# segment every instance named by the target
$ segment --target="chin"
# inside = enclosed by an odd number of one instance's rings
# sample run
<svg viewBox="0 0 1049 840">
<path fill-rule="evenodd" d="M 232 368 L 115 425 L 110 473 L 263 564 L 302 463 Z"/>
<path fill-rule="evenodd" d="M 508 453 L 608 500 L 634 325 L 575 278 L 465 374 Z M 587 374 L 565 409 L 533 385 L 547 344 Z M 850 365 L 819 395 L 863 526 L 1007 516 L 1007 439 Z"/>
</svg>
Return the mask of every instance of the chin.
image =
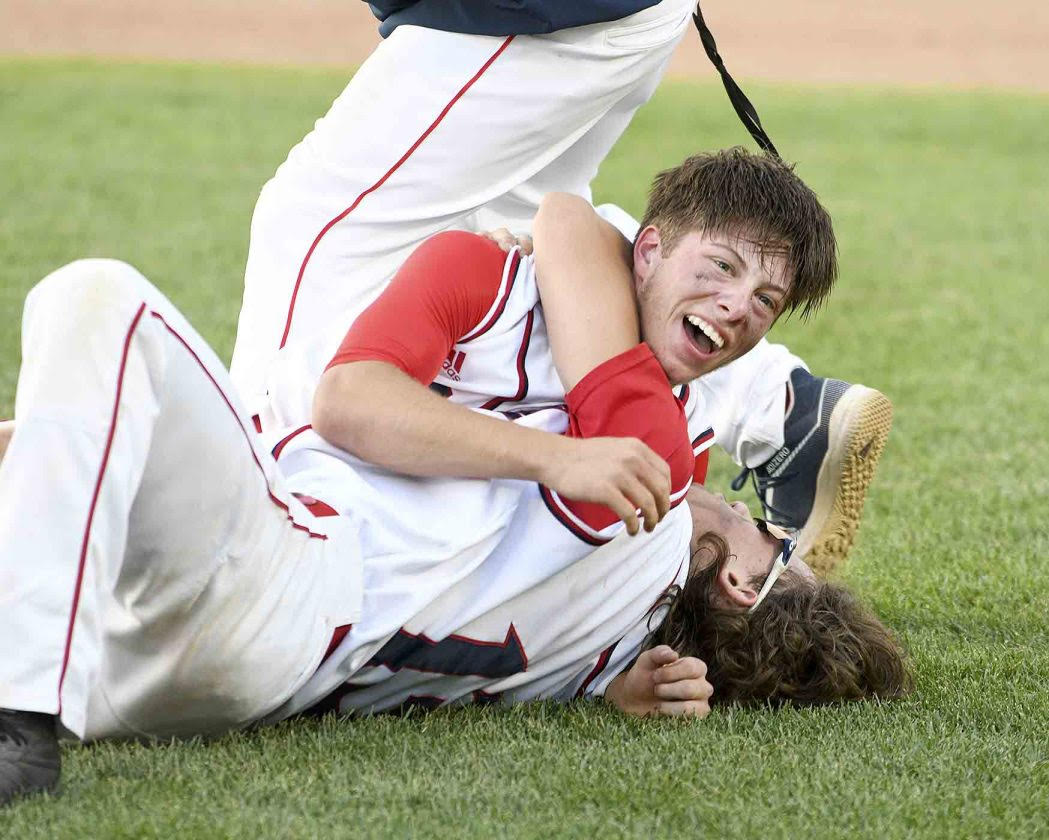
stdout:
<svg viewBox="0 0 1049 840">
<path fill-rule="evenodd" d="M 720 365 L 712 360 L 711 364 L 699 367 L 695 366 L 675 366 L 673 374 L 664 368 L 670 381 L 671 385 L 676 386 L 686 384 L 716 369 Z"/>
</svg>

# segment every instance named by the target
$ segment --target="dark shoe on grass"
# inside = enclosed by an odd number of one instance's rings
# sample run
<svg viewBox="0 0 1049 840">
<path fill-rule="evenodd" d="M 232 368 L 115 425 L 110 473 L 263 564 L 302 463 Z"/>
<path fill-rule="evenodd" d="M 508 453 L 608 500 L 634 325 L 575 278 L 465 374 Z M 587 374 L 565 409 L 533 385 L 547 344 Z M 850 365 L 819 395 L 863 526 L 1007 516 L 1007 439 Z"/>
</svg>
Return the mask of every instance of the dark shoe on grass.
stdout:
<svg viewBox="0 0 1049 840">
<path fill-rule="evenodd" d="M 797 552 L 816 572 L 827 573 L 845 559 L 852 545 L 860 520 L 868 486 L 873 478 L 892 424 L 892 403 L 880 392 L 862 385 L 813 376 L 801 367 L 791 372 L 789 405 L 784 423 L 784 445 L 768 462 L 751 470 L 744 470 L 731 485 L 738 492 L 749 473 L 768 520 L 798 534 Z"/>
<path fill-rule="evenodd" d="M 52 790 L 56 787 L 60 773 L 60 752 L 55 731 L 55 715 L 0 709 L 0 805 L 6 804 L 16 797 Z"/>
</svg>

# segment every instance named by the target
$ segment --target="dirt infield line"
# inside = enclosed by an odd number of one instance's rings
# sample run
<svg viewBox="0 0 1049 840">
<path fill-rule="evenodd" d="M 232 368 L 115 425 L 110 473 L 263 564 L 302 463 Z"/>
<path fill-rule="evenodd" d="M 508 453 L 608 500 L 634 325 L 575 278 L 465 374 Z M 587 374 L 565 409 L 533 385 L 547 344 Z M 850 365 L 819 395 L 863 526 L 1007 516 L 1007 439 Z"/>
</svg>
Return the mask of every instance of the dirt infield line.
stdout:
<svg viewBox="0 0 1049 840">
<path fill-rule="evenodd" d="M 843 0 L 752 0 L 742 4 L 728 0 L 704 0 L 704 11 L 730 69 L 741 78 L 798 82 L 998 88 L 1049 91 L 1049 5 L 1039 0 L 1002 0 L 993 8 L 971 0 L 877 0 L 868 3 Z M 184 0 L 168 3 L 145 0 L 1 0 L 0 5 L 0 55 L 78 55 L 281 64 L 357 65 L 378 42 L 375 23 L 365 3 L 355 0 Z M 714 77 L 695 36 L 689 34 L 670 68 L 673 74 Z"/>
</svg>

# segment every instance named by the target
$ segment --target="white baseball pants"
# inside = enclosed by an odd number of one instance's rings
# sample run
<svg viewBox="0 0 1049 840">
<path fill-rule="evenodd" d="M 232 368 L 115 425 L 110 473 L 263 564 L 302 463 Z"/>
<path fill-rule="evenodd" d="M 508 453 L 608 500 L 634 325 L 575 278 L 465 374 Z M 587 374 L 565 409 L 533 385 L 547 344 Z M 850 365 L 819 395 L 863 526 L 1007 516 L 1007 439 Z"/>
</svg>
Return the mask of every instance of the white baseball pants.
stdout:
<svg viewBox="0 0 1049 840">
<path fill-rule="evenodd" d="M 543 194 L 556 189 L 590 197 L 589 182 L 639 106 L 650 98 L 677 43 L 690 25 L 695 0 L 665 0 L 657 5 L 617 22 L 576 28 L 542 36 L 484 37 L 402 26 L 376 48 L 326 114 L 263 188 L 253 216 L 244 297 L 230 372 L 250 411 L 261 416 L 264 428 L 306 421 L 315 383 L 349 324 L 376 296 L 416 244 L 442 229 L 506 224 L 517 231 L 528 228 Z M 277 417 L 265 394 L 305 379 L 298 399 L 281 399 Z"/>
<path fill-rule="evenodd" d="M 249 409 L 266 430 L 308 423 L 315 384 L 351 322 L 379 293 L 413 248 L 427 237 L 446 228 L 529 230 L 543 194 L 564 190 L 591 199 L 590 182 L 637 110 L 654 92 L 676 45 L 690 28 L 695 0 L 665 0 L 621 21 L 575 28 L 543 36 L 483 37 L 402 26 L 377 47 L 332 106 L 262 189 L 252 220 L 243 303 L 230 375 Z M 764 343 L 753 351 L 754 359 L 705 385 L 718 407 L 717 442 L 738 460 L 754 466 L 768 459 L 782 444 L 784 382 L 801 361 Z"/>
<path fill-rule="evenodd" d="M 60 714 L 62 725 L 79 737 L 210 734 L 246 725 L 276 708 L 314 672 L 336 627 L 356 621 L 360 600 L 360 559 L 340 517 L 317 521 L 288 491 L 271 457 L 256 444 L 256 437 L 217 357 L 167 300 L 129 265 L 109 260 L 83 260 L 52 273 L 28 295 L 23 322 L 23 363 L 17 390 L 15 434 L 0 468 L 0 707 Z"/>
</svg>

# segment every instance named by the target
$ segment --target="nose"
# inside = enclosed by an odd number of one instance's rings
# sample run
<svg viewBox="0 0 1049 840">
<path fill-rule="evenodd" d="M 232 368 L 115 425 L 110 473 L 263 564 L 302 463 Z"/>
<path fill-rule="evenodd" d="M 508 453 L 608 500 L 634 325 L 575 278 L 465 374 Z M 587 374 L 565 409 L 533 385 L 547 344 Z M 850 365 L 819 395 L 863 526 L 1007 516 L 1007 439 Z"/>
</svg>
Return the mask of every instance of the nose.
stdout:
<svg viewBox="0 0 1049 840">
<path fill-rule="evenodd" d="M 750 517 L 750 512 L 748 506 L 743 502 L 739 500 L 731 503 L 730 508 L 737 513 L 749 519 Z"/>
<path fill-rule="evenodd" d="M 718 296 L 717 305 L 727 321 L 733 322 L 741 320 L 747 312 L 749 294 L 748 290 L 739 287 L 743 284 L 734 284 L 733 286 L 724 288 Z"/>
</svg>

